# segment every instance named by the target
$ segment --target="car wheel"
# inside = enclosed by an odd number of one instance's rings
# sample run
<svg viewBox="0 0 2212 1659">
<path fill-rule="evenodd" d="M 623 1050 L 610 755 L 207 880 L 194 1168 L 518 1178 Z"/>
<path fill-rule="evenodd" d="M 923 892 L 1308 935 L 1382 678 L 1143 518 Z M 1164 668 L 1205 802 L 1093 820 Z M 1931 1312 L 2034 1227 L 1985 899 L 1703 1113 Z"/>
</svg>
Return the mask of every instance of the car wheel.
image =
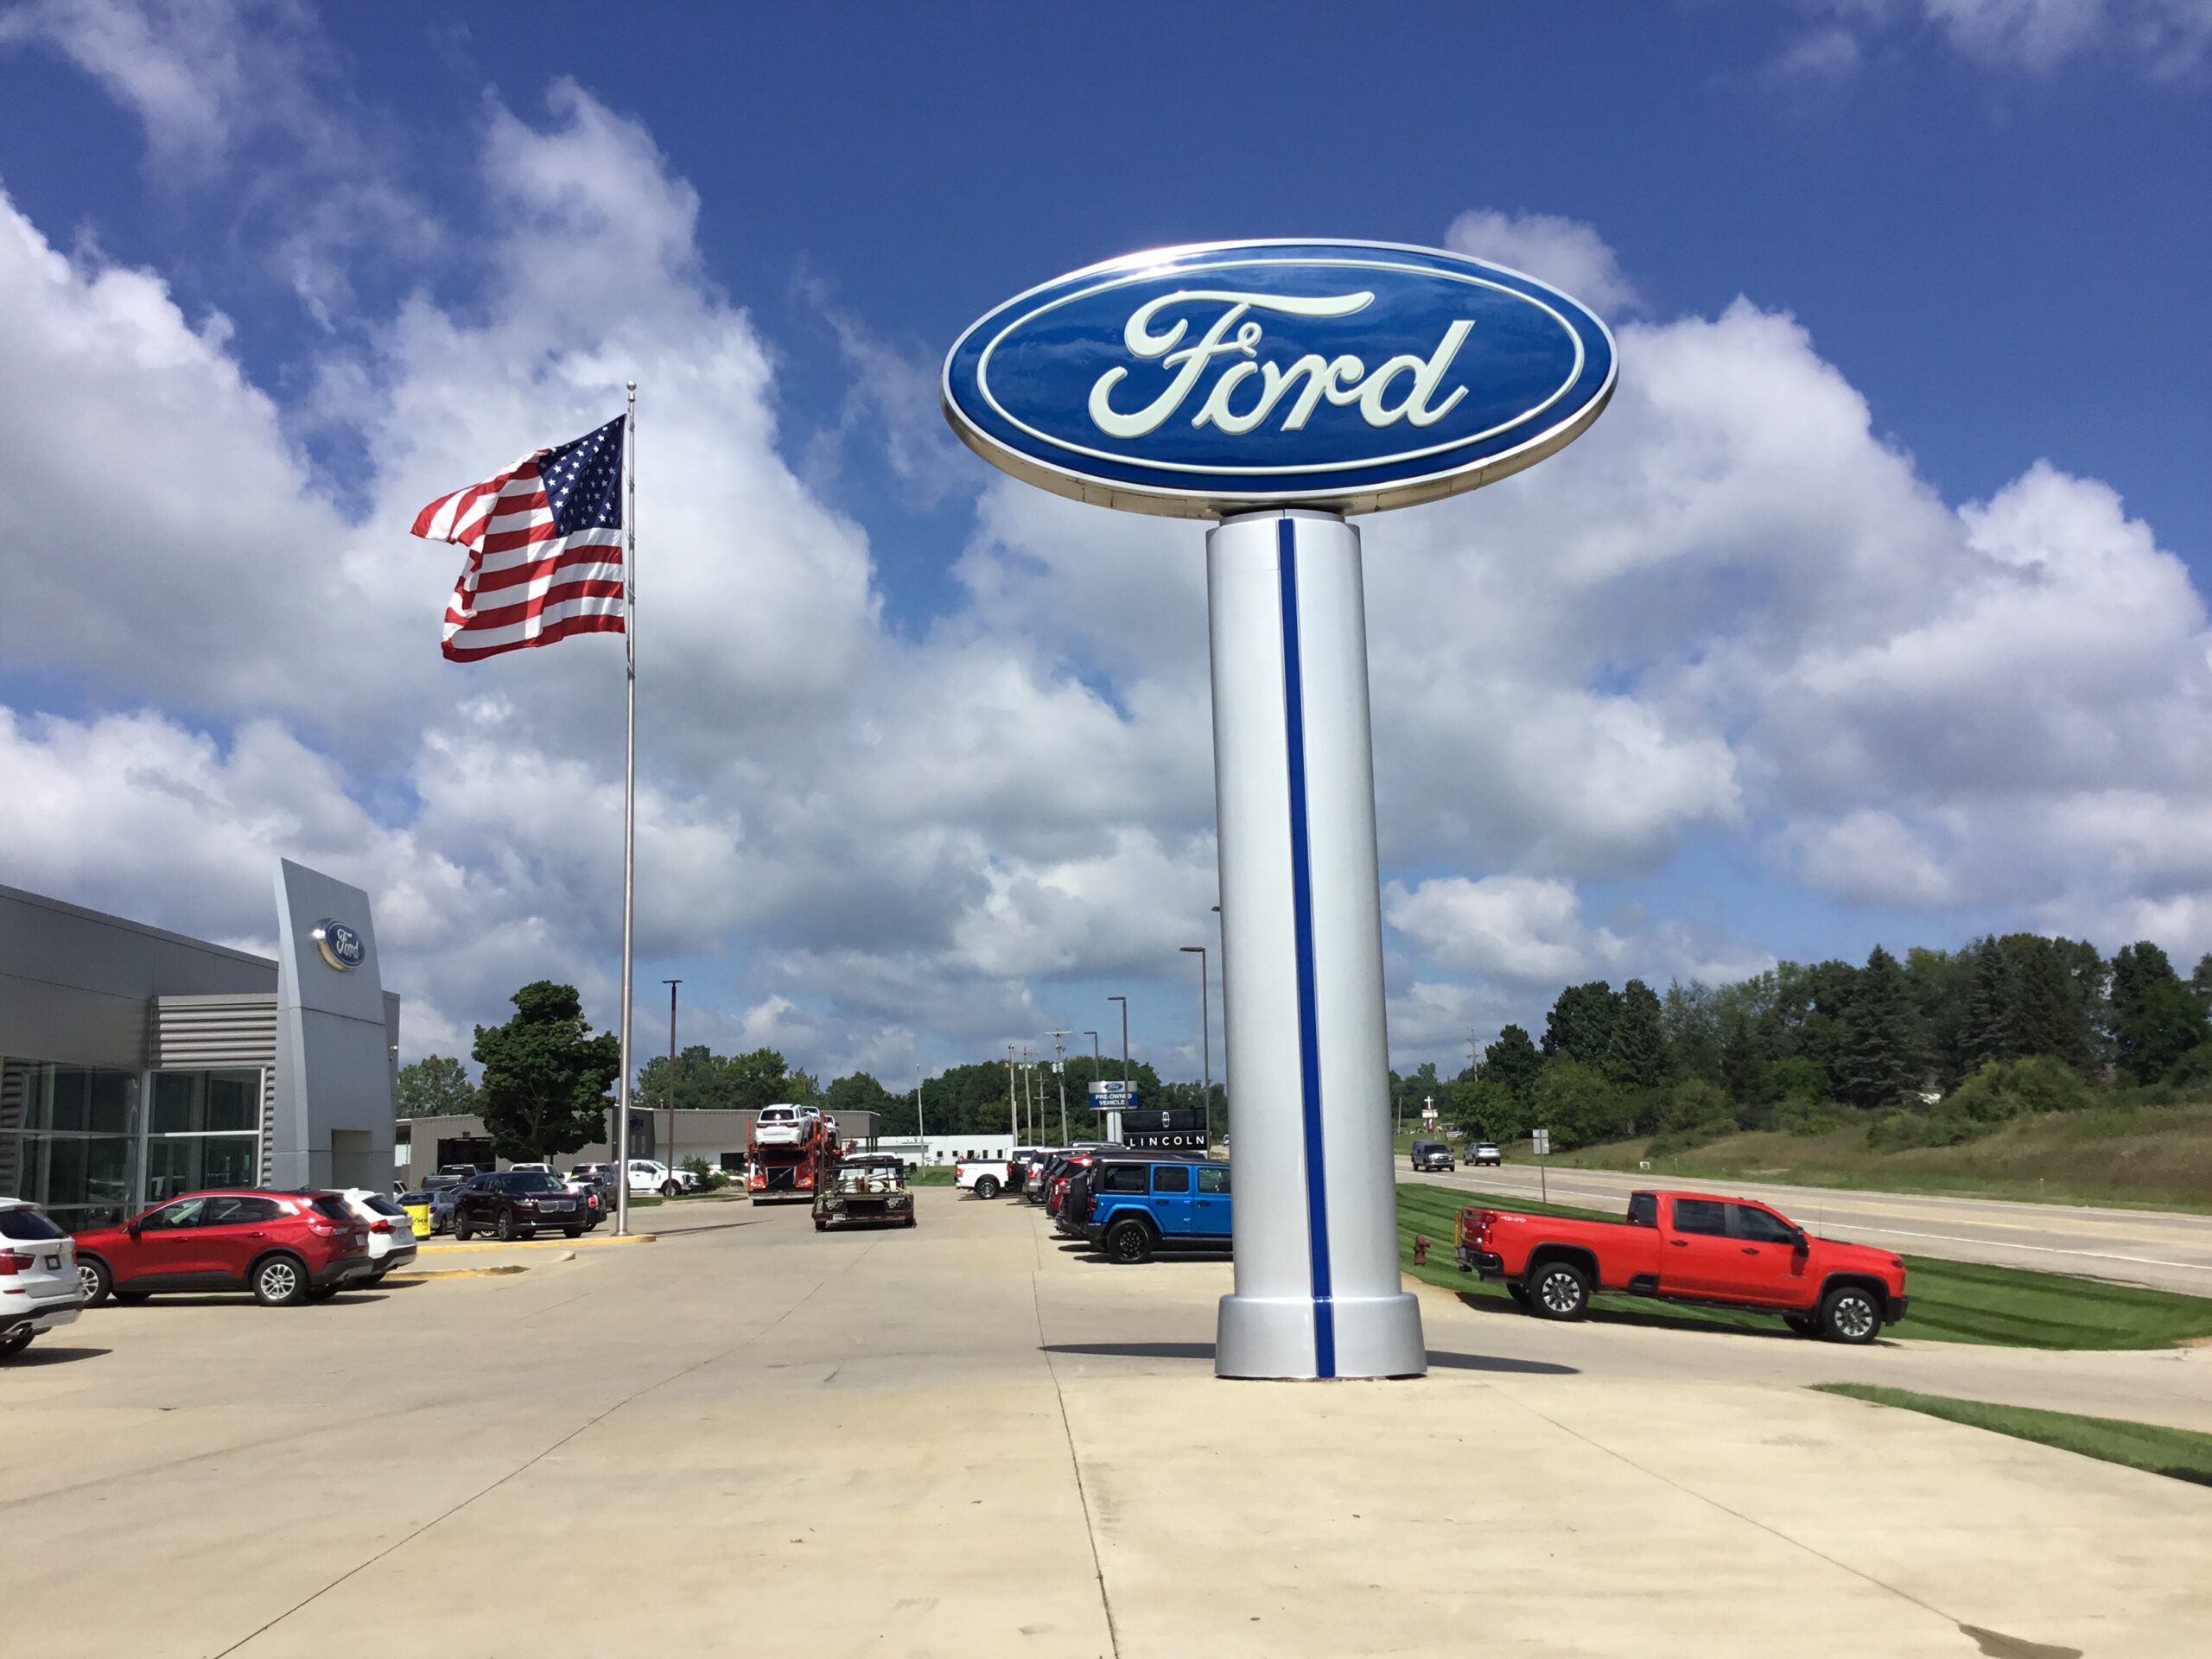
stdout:
<svg viewBox="0 0 2212 1659">
<path fill-rule="evenodd" d="M 1830 1292 L 1822 1302 L 1819 1316 L 1821 1332 L 1830 1340 L 1860 1346 L 1872 1342 L 1880 1331 L 1881 1308 L 1872 1294 L 1859 1287 L 1847 1286 Z"/>
<path fill-rule="evenodd" d="M 1590 1291 L 1587 1275 L 1570 1262 L 1553 1262 L 1538 1269 L 1529 1284 L 1530 1310 L 1541 1317 L 1560 1320 L 1578 1319 L 1586 1313 Z"/>
<path fill-rule="evenodd" d="M 308 1289 L 308 1276 L 297 1259 L 278 1255 L 266 1259 L 254 1269 L 251 1285 L 256 1300 L 264 1306 L 292 1306 L 304 1300 Z"/>
<path fill-rule="evenodd" d="M 1789 1313 L 1783 1316 L 1786 1326 L 1799 1335 L 1809 1338 L 1817 1338 L 1821 1333 L 1821 1325 L 1816 1316 L 1802 1313 Z"/>
<path fill-rule="evenodd" d="M 677 1182 L 671 1180 L 664 1183 L 660 1189 L 661 1195 L 664 1198 L 671 1199 L 677 1197 L 681 1189 Z"/>
<path fill-rule="evenodd" d="M 95 1259 L 79 1256 L 76 1263 L 76 1269 L 84 1304 L 88 1307 L 97 1306 L 108 1297 L 111 1286 L 111 1277 L 105 1265 Z"/>
<path fill-rule="evenodd" d="M 821 1217 L 816 1217 L 813 1224 L 816 1230 L 819 1232 L 827 1231 L 827 1223 L 825 1219 Z"/>
<path fill-rule="evenodd" d="M 502 1242 L 512 1242 L 516 1236 L 516 1228 L 512 1212 L 503 1211 L 498 1217 L 495 1223 L 495 1237 Z"/>
<path fill-rule="evenodd" d="M 995 1178 L 985 1176 L 977 1179 L 973 1187 L 974 1197 L 986 1200 L 995 1199 L 1000 1191 L 1000 1184 Z"/>
<path fill-rule="evenodd" d="M 1107 1232 L 1103 1242 L 1109 1259 L 1121 1264 L 1141 1264 L 1150 1261 L 1153 1255 L 1153 1241 L 1150 1230 L 1141 1221 L 1128 1219 L 1116 1223 Z"/>
<path fill-rule="evenodd" d="M 28 1347 L 35 1332 L 26 1327 L 0 1338 L 0 1362 L 10 1359 Z"/>
<path fill-rule="evenodd" d="M 570 1226 L 563 1229 L 564 1236 L 571 1240 L 582 1237 L 584 1230 L 579 1226 Z"/>
<path fill-rule="evenodd" d="M 473 1226 L 466 1217 L 455 1216 L 452 1226 L 452 1232 L 457 1242 L 467 1243 L 473 1237 Z"/>
</svg>

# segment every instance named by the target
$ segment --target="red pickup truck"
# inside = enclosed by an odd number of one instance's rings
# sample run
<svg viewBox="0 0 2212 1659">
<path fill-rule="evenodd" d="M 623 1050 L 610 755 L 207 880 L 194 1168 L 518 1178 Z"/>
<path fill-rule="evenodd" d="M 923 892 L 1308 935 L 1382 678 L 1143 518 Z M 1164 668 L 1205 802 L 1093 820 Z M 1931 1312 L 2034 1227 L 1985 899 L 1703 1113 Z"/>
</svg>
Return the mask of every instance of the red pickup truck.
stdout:
<svg viewBox="0 0 2212 1659">
<path fill-rule="evenodd" d="M 1866 1344 L 1907 1312 L 1903 1260 L 1885 1250 L 1814 1237 L 1779 1212 L 1756 1202 L 1685 1192 L 1641 1192 L 1630 1196 L 1625 1222 L 1592 1222 L 1470 1206 L 1458 1215 L 1456 1256 L 1461 1269 L 1503 1280 L 1515 1300 L 1541 1317 L 1568 1320 L 1584 1315 L 1591 1295 L 1601 1288 L 1684 1302 L 1774 1311 L 1799 1333 L 1852 1344 Z"/>
</svg>

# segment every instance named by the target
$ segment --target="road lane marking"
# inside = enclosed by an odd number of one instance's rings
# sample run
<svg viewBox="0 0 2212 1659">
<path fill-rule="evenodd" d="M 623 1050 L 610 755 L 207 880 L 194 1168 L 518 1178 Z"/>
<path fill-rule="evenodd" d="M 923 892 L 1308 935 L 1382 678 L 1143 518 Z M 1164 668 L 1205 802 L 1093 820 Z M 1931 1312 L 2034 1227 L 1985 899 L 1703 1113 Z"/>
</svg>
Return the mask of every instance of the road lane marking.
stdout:
<svg viewBox="0 0 2212 1659">
<path fill-rule="evenodd" d="M 1846 1223 L 1860 1231 L 1974 1245 L 1986 1249 L 2022 1250 L 2212 1273 L 2212 1264 L 2194 1263 L 2089 1250 L 1969 1238 Z"/>
</svg>

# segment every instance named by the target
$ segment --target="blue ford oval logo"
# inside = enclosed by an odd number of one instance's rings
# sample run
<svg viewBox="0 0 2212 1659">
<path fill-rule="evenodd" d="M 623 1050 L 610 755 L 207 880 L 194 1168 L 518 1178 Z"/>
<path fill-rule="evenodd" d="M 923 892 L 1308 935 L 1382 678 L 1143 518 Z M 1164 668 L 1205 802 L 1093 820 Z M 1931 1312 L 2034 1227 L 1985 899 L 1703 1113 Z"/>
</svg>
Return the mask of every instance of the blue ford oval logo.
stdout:
<svg viewBox="0 0 2212 1659">
<path fill-rule="evenodd" d="M 361 936 L 348 925 L 334 919 L 325 919 L 316 925 L 311 935 L 320 954 L 327 965 L 340 971 L 350 971 L 360 966 L 365 957 L 365 946 Z"/>
<path fill-rule="evenodd" d="M 1520 273 L 1440 251 L 1359 243 L 1259 242 L 1197 245 L 1135 255 L 1076 272 L 1007 302 L 968 328 L 947 356 L 940 391 L 947 419 L 970 448 L 1027 482 L 1103 505 L 1192 517 L 1298 503 L 1357 512 L 1433 499 L 1495 480 L 1553 453 L 1588 427 L 1611 397 L 1617 369 L 1612 338 L 1597 317 L 1574 299 Z"/>
</svg>

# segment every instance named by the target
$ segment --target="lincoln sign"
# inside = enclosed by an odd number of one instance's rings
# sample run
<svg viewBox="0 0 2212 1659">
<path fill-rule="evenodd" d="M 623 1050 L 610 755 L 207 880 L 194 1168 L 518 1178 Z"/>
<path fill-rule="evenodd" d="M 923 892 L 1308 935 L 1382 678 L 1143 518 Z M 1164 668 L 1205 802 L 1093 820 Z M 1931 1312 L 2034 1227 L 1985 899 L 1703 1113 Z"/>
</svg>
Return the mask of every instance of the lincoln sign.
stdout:
<svg viewBox="0 0 2212 1659">
<path fill-rule="evenodd" d="M 1223 1376 L 1321 1379 L 1420 1375 L 1427 1367 L 1419 1309 L 1399 1273 L 1360 535 L 1345 515 L 1440 499 L 1510 475 L 1555 452 L 1592 426 L 1616 385 L 1612 337 L 1586 307 L 1534 277 L 1454 253 L 1382 244 L 1273 241 L 1183 246 L 1116 259 L 1056 279 L 999 306 L 964 331 L 947 355 L 940 391 L 947 419 L 962 440 L 994 465 L 1035 486 L 1103 507 L 1219 520 L 1205 535 L 1224 1014 L 1234 1167 L 1235 1289 L 1220 1304 L 1214 1363 Z M 1162 1150 L 1205 1144 L 1202 1114 L 1185 1124 L 1122 1109 L 1124 1141 Z M 1095 1084 L 1093 1105 L 1134 1105 Z"/>
<path fill-rule="evenodd" d="M 1268 242 L 1190 246 L 1132 257 L 1083 270 L 1007 302 L 970 327 L 947 357 L 941 396 L 954 430 L 984 458 L 1034 485 L 1101 505 L 1157 513 L 1206 517 L 1294 503 L 1353 513 L 1440 498 L 1509 474 L 1556 450 L 1597 418 L 1615 384 L 1613 341 L 1602 323 L 1578 302 L 1521 273 L 1439 251 L 1362 244 Z"/>
</svg>

